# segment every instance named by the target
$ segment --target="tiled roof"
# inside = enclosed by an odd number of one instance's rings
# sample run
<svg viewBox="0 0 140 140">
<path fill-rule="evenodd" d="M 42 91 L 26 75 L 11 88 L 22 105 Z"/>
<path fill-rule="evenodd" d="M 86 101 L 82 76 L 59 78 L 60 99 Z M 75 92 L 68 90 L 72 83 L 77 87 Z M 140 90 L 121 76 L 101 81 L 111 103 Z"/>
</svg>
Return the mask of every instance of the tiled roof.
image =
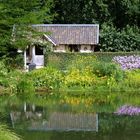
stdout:
<svg viewBox="0 0 140 140">
<path fill-rule="evenodd" d="M 98 44 L 99 42 L 99 25 L 97 24 L 40 24 L 36 25 L 33 25 L 33 27 L 37 28 L 39 31 L 44 32 L 45 32 L 46 35 L 53 40 L 58 44 Z"/>
</svg>

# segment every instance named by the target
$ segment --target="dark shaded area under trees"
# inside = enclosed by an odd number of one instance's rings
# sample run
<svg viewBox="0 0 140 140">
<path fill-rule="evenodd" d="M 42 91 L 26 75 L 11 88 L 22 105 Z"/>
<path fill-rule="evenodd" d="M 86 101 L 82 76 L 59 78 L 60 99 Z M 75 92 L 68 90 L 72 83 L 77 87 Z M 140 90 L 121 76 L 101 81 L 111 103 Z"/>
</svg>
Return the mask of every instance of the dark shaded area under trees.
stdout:
<svg viewBox="0 0 140 140">
<path fill-rule="evenodd" d="M 17 37 L 20 38 L 13 43 L 12 39 L 13 25 L 17 25 L 22 27 L 26 25 L 27 26 L 34 24 L 50 23 L 61 24 L 92 24 L 96 23 L 100 25 L 100 40 L 99 51 L 110 51 L 114 52 L 119 51 L 140 51 L 140 31 L 139 27 L 140 17 L 140 1 L 138 0 L 79 0 L 11 0 L 13 1 L 5 0 L 0 0 L 0 56 L 6 55 L 14 49 L 18 47 L 23 48 L 31 41 L 27 38 L 27 34 L 22 33 Z M 29 31 L 29 27 L 24 30 Z"/>
</svg>

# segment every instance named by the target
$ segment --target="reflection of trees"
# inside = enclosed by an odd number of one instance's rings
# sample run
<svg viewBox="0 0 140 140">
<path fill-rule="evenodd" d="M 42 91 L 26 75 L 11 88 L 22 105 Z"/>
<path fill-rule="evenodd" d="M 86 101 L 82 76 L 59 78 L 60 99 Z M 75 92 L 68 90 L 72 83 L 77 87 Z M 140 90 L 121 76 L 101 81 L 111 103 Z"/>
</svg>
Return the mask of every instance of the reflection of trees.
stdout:
<svg viewBox="0 0 140 140">
<path fill-rule="evenodd" d="M 11 130 L 5 125 L 0 124 L 0 140 L 21 140 L 21 138 L 15 133 Z"/>
<path fill-rule="evenodd" d="M 138 116 L 118 115 L 117 115 L 113 113 L 100 113 L 99 116 L 99 131 L 98 133 L 92 132 L 86 132 L 82 131 L 76 132 L 77 131 L 56 132 L 52 132 L 50 138 L 50 140 L 87 140 L 95 139 L 102 140 L 123 140 L 138 140 L 140 136 L 135 134 L 140 132 L 140 125 L 139 127 L 140 121 L 140 117 Z"/>
<path fill-rule="evenodd" d="M 23 101 L 24 107 L 24 112 L 26 112 L 27 106 L 27 102 L 30 102 L 33 97 L 35 91 L 33 90 L 35 90 L 33 84 L 34 83 L 30 80 L 27 80 L 26 76 L 25 78 L 24 78 L 20 81 L 19 82 L 17 86 L 17 92 L 16 96 L 21 100 L 22 103 Z"/>
<path fill-rule="evenodd" d="M 136 132 L 140 132 L 140 125 L 137 124 L 140 124 L 140 116 L 137 115 L 137 116 L 120 115 L 118 115 L 111 113 L 100 113 L 99 118 L 99 132 L 104 133 L 117 133 L 132 132 L 130 133 Z"/>
<path fill-rule="evenodd" d="M 140 121 L 140 117 L 138 116 L 119 115 L 112 113 L 100 113 L 98 114 L 99 118 L 99 131 L 98 133 L 91 131 L 92 132 L 80 131 L 62 131 L 42 132 L 43 134 L 44 132 L 44 136 L 40 136 L 39 138 L 37 134 L 37 136 L 38 138 L 43 139 L 47 138 L 49 132 L 49 139 L 47 140 L 90 140 L 94 139 L 101 140 L 124 140 L 138 140 L 138 135 L 135 135 L 140 132 L 140 125 L 139 127 Z M 29 123 L 33 122 L 33 124 L 37 123 L 39 125 L 35 125 L 34 124 L 35 128 L 40 127 L 42 123 L 42 118 L 44 121 L 44 118 L 48 122 L 50 118 L 51 112 L 48 113 L 49 109 L 46 107 L 39 106 L 35 106 L 35 110 L 31 112 L 34 114 L 34 116 L 30 119 L 29 117 Z M 43 113 L 41 118 L 39 119 L 41 120 L 37 119 L 34 113 L 42 111 L 41 112 Z M 28 113 L 29 109 L 32 109 L 32 104 L 27 106 L 27 112 L 22 111 L 24 112 L 22 113 Z M 22 123 L 22 128 L 25 124 L 23 123 L 25 122 L 23 118 Z M 62 121 L 64 122 L 62 117 Z M 40 124 L 39 122 L 40 120 Z M 74 123 L 73 121 L 72 123 Z M 46 136 L 45 134 L 46 132 Z"/>
<path fill-rule="evenodd" d="M 99 140 L 97 136 L 95 132 L 90 132 L 78 131 L 80 132 L 73 131 L 69 131 L 71 132 L 68 131 L 66 132 L 53 132 L 50 138 L 50 140 L 94 140 L 94 138 Z"/>
</svg>

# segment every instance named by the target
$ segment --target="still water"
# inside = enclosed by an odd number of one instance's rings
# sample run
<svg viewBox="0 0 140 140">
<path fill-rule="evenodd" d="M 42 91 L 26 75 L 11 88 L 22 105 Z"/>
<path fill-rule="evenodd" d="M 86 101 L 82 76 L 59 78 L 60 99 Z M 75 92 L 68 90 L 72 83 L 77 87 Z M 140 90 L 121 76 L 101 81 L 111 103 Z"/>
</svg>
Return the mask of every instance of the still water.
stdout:
<svg viewBox="0 0 140 140">
<path fill-rule="evenodd" d="M 86 127 L 82 130 L 77 131 L 76 129 L 70 130 L 63 130 L 47 131 L 44 129 L 43 131 L 38 129 L 34 130 L 23 131 L 17 132 L 23 136 L 25 140 L 112 140 L 112 139 L 116 140 L 120 139 L 121 140 L 139 140 L 140 136 L 140 120 L 139 116 L 126 116 L 128 115 L 121 116 L 117 116 L 113 114 L 103 113 L 101 113 L 97 115 L 99 115 L 98 126 L 98 131 L 93 130 L 95 129 L 89 129 L 92 131 L 87 131 Z M 76 123 L 74 121 L 70 123 Z"/>
<path fill-rule="evenodd" d="M 139 96 L 135 97 L 133 96 L 129 98 L 127 97 L 122 97 L 118 98 L 119 96 L 114 98 L 108 102 L 99 102 L 93 104 L 94 97 L 89 98 L 89 96 L 85 98 L 82 95 L 79 99 L 77 96 L 72 96 L 68 97 L 64 95 L 63 97 L 53 95 L 49 96 L 36 96 L 29 98 L 13 96 L 11 97 L 6 97 L 4 96 L 0 97 L 0 122 L 4 122 L 8 124 L 11 128 L 23 138 L 23 140 L 113 140 L 140 140 L 140 100 Z"/>
</svg>

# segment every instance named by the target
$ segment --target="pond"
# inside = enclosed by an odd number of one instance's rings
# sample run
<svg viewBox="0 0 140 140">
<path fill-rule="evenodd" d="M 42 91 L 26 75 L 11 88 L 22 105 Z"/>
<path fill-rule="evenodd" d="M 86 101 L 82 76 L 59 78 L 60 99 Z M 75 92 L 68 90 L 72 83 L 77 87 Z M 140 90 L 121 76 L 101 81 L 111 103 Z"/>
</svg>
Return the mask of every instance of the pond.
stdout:
<svg viewBox="0 0 140 140">
<path fill-rule="evenodd" d="M 95 99 L 95 94 L 90 95 L 90 93 L 82 93 L 79 97 L 79 93 L 74 92 L 70 93 L 56 93 L 58 94 L 51 93 L 47 95 L 43 93 L 37 94 L 33 96 L 21 96 L 17 95 L 9 96 L 0 96 L 0 122 L 5 122 L 10 127 L 25 140 L 89 140 L 93 139 L 98 140 L 119 140 L 139 140 L 140 136 L 140 97 L 138 93 L 137 96 L 132 96 L 135 94 L 125 93 L 112 93 L 106 98 L 104 93 L 96 93 L 98 94 Z M 96 98 L 100 95 L 100 99 Z M 129 94 L 131 96 L 125 96 Z"/>
</svg>

